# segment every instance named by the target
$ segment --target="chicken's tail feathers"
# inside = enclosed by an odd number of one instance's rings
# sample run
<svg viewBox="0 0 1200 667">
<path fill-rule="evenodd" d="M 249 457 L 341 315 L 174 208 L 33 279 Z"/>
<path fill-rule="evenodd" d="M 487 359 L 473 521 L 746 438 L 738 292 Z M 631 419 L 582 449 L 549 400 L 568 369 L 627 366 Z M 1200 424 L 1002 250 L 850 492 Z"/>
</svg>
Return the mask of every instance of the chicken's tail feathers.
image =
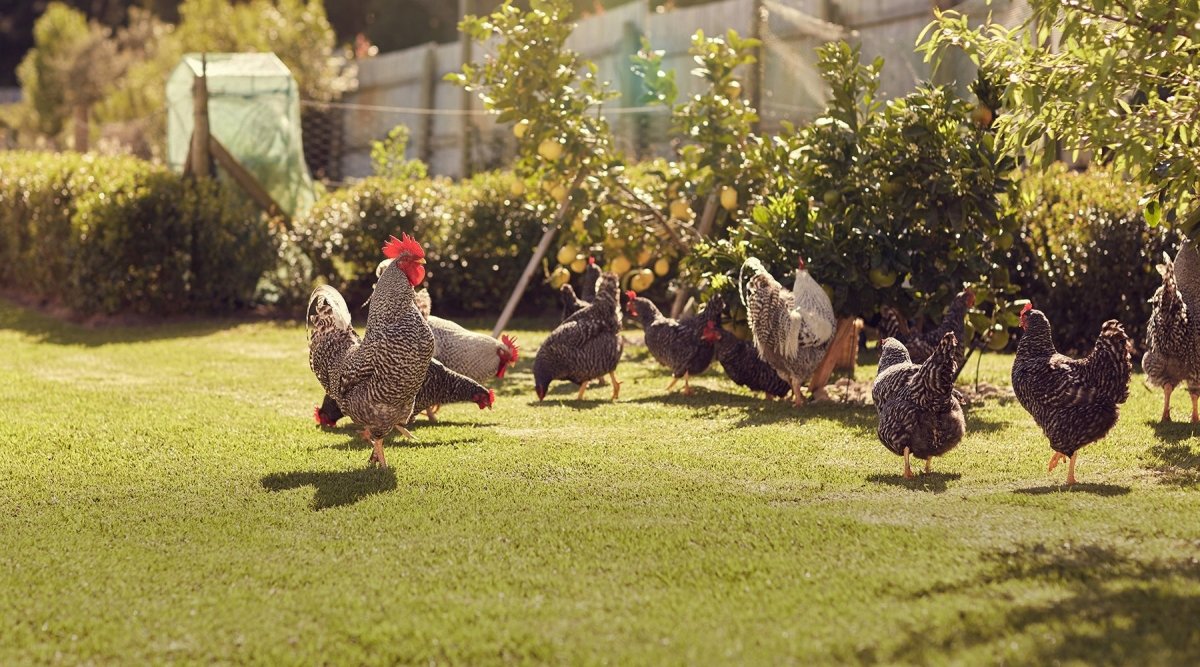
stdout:
<svg viewBox="0 0 1200 667">
<path fill-rule="evenodd" d="M 954 380 L 957 375 L 958 365 L 956 356 L 959 341 L 953 332 L 946 332 L 928 359 L 921 366 L 918 376 L 920 385 L 928 392 L 931 397 L 941 400 L 948 398 L 954 390 Z"/>
<path fill-rule="evenodd" d="M 1130 339 L 1119 322 L 1113 318 L 1103 324 L 1095 346 L 1090 356 L 1091 366 L 1095 369 L 1094 382 L 1105 397 L 1118 403 L 1124 403 L 1129 398 L 1129 382 L 1132 370 L 1132 348 Z"/>
<path fill-rule="evenodd" d="M 333 328 L 338 330 L 349 331 L 353 330 L 350 313 L 343 296 L 334 288 L 328 284 L 318 286 L 311 294 L 308 303 L 306 317 L 306 324 L 310 338 L 316 330 Z"/>
<path fill-rule="evenodd" d="M 881 341 L 886 338 L 895 338 L 901 341 L 906 338 L 906 328 L 897 310 L 890 306 L 882 306 L 880 309 L 880 319 L 878 327 Z"/>
<path fill-rule="evenodd" d="M 738 294 L 743 306 L 748 306 L 748 302 L 746 294 L 747 281 L 745 277 L 746 268 L 750 268 L 754 275 L 768 273 L 766 267 L 760 260 L 755 257 L 748 257 L 743 263 L 739 269 L 738 280 Z"/>
</svg>

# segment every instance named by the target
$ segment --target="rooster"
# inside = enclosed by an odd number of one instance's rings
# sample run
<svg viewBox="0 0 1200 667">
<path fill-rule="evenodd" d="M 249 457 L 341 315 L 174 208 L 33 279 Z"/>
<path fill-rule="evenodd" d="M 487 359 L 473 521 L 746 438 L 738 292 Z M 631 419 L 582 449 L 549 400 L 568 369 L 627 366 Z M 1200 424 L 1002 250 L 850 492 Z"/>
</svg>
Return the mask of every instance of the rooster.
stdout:
<svg viewBox="0 0 1200 667">
<path fill-rule="evenodd" d="M 1170 398 L 1175 387 L 1186 379 L 1193 406 L 1191 422 L 1200 422 L 1197 403 L 1200 398 L 1200 352 L 1197 348 L 1200 338 L 1197 322 L 1190 312 L 1176 281 L 1175 264 L 1164 252 L 1164 263 L 1160 268 L 1163 283 L 1151 300 L 1154 307 L 1146 332 L 1146 350 L 1141 364 L 1151 385 L 1163 387 L 1164 393 L 1163 422 L 1170 422 Z M 1181 256 L 1186 248 L 1180 250 Z"/>
<path fill-rule="evenodd" d="M 975 303 L 975 294 L 970 288 L 966 288 L 955 296 L 939 327 L 924 333 L 911 333 L 906 331 L 907 327 L 901 324 L 902 320 L 898 310 L 886 305 L 880 309 L 881 319 L 879 329 L 881 339 L 894 338 L 905 346 L 913 362 L 919 364 L 924 362 L 933 352 L 943 339 L 946 333 L 953 333 L 960 344 L 954 355 L 959 368 L 966 361 L 962 345 L 966 344 L 965 337 L 964 319 L 968 311 Z"/>
<path fill-rule="evenodd" d="M 703 332 L 716 330 L 721 310 L 721 302 L 715 298 L 707 303 L 701 313 L 677 321 L 663 315 L 649 299 L 637 296 L 636 291 L 627 291 L 626 312 L 640 323 L 645 332 L 645 345 L 658 362 L 672 370 L 673 378 L 666 390 L 670 392 L 681 377 L 684 381 L 684 394 L 689 396 L 692 392 L 689 383 L 690 376 L 703 373 L 711 363 L 713 356 L 711 337 L 707 340 L 703 337 Z"/>
<path fill-rule="evenodd" d="M 470 379 L 447 368 L 434 358 L 429 364 L 424 382 L 415 400 L 411 423 L 419 413 L 425 412 L 431 422 L 436 422 L 435 414 L 440 404 L 471 401 L 476 403 L 480 409 L 492 408 L 495 398 L 495 392 Z M 319 427 L 333 427 L 344 415 L 336 402 L 327 394 L 321 406 L 314 409 L 314 418 Z"/>
<path fill-rule="evenodd" d="M 425 278 L 424 251 L 416 241 L 405 234 L 401 240 L 392 236 L 383 248 L 384 255 L 393 261 L 383 268 L 371 297 L 366 333 L 361 339 L 353 328 L 349 311 L 340 293 L 329 285 L 318 286 L 311 295 L 307 309 L 310 366 L 326 392 L 354 422 L 364 426 L 363 436 L 371 443 L 373 450 L 368 462 L 387 468 L 382 439 L 394 428 L 410 440 L 413 436 L 402 426 L 410 421 L 417 393 L 422 385 L 433 353 L 433 334 L 413 303 L 414 289 Z"/>
<path fill-rule="evenodd" d="M 750 267 L 755 273 L 746 286 L 742 299 L 746 306 L 755 345 L 760 355 L 791 387 L 795 403 L 798 407 L 805 401 L 801 388 L 812 375 L 824 357 L 831 343 L 836 325 L 836 321 L 829 297 L 808 273 L 803 258 L 799 260 L 793 289 L 789 291 L 781 286 L 767 271 L 759 260 L 750 257 L 742 268 Z"/>
<path fill-rule="evenodd" d="M 450 320 L 430 315 L 427 319 L 435 340 L 435 357 L 449 368 L 481 384 L 492 378 L 503 378 L 508 367 L 516 363 L 519 357 L 519 348 L 516 338 L 502 334 L 500 341 L 486 334 L 473 332 Z"/>
<path fill-rule="evenodd" d="M 1048 468 L 1052 472 L 1062 458 L 1069 458 L 1068 484 L 1075 484 L 1074 470 L 1079 449 L 1105 436 L 1119 418 L 1119 407 L 1129 396 L 1129 384 L 1132 365 L 1129 339 L 1117 319 L 1105 321 L 1091 354 L 1081 359 L 1073 359 L 1058 353 L 1052 341 L 1050 324 L 1043 313 L 1026 304 L 1019 321 L 1024 333 L 1019 342 L 1012 370 L 1012 384 L 1016 397 L 1049 439 L 1053 453 Z"/>
<path fill-rule="evenodd" d="M 598 283 L 595 300 L 587 307 L 576 313 L 552 331 L 538 350 L 533 367 L 535 390 L 539 400 L 543 400 L 552 381 L 567 380 L 580 385 L 578 398 L 582 399 L 588 383 L 607 374 L 613 383 L 612 400 L 618 400 L 620 388 L 615 372 L 623 347 L 620 333 L 621 325 L 618 277 L 612 273 L 603 273 Z"/>
<path fill-rule="evenodd" d="M 884 340 L 877 377 L 872 387 L 872 395 L 879 417 L 877 433 L 880 440 L 888 450 L 904 457 L 904 477 L 911 479 L 910 455 L 925 460 L 925 473 L 930 472 L 932 457 L 943 455 L 959 444 L 965 432 L 965 422 L 960 400 L 954 382 L 958 367 L 956 359 L 958 342 L 953 332 L 946 332 L 927 359 L 919 365 L 912 362 L 909 352 L 901 342 L 893 338 Z"/>
<path fill-rule="evenodd" d="M 753 345 L 739 339 L 728 331 L 718 328 L 705 328 L 701 336 L 714 346 L 714 355 L 721 364 L 726 374 L 733 382 L 754 392 L 762 391 L 767 399 L 774 397 L 783 398 L 790 390 L 788 383 L 782 379 L 776 371 L 760 357 Z"/>
</svg>

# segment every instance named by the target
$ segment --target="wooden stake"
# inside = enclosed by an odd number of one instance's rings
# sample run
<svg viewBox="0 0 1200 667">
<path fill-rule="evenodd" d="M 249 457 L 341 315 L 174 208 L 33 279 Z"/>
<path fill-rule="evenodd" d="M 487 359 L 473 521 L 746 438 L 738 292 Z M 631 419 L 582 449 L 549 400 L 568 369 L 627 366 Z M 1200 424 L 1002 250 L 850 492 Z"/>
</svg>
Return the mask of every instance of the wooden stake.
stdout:
<svg viewBox="0 0 1200 667">
<path fill-rule="evenodd" d="M 206 56 L 202 54 L 202 65 L 201 74 L 194 79 L 193 88 L 194 126 L 190 154 L 192 162 L 191 172 L 195 178 L 202 180 L 207 178 L 211 175 L 212 163 L 209 151 L 210 139 L 209 117 L 207 104 L 208 98 L 206 83 Z"/>
<path fill-rule="evenodd" d="M 568 192 L 568 196 L 560 205 L 552 222 L 547 228 L 514 289 L 492 332 L 492 337 L 498 337 L 503 331 L 509 322 L 514 311 L 525 291 L 533 274 L 563 222 L 570 209 L 570 193 L 577 189 L 583 181 L 586 175 L 582 170 L 574 180 Z"/>
<path fill-rule="evenodd" d="M 216 161 L 234 180 L 260 207 L 270 215 L 282 218 L 285 228 L 291 230 L 291 221 L 280 206 L 252 174 L 241 165 L 215 137 L 210 136 L 209 150 Z"/>
<path fill-rule="evenodd" d="M 838 351 L 843 350 L 847 338 L 855 334 L 855 317 L 843 317 L 838 320 L 836 330 L 832 341 L 828 348 L 824 357 L 810 380 L 808 389 L 814 397 L 825 396 L 824 388 L 827 383 L 837 361 Z"/>
</svg>

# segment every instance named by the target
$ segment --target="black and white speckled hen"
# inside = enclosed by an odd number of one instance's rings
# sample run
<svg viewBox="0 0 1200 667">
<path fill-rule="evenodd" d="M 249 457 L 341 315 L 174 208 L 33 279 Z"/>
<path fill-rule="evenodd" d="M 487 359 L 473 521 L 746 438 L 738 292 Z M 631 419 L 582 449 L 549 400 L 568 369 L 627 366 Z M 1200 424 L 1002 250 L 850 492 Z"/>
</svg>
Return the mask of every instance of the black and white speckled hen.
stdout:
<svg viewBox="0 0 1200 667">
<path fill-rule="evenodd" d="M 733 382 L 754 392 L 764 392 L 766 398 L 783 398 L 789 393 L 790 387 L 769 364 L 762 360 L 754 346 L 750 343 L 740 340 L 730 332 L 718 327 L 714 330 L 706 330 L 702 335 L 714 345 L 714 356 L 720 362 L 725 373 Z"/>
<path fill-rule="evenodd" d="M 565 321 L 572 315 L 588 306 L 589 302 L 584 301 L 577 296 L 575 291 L 569 283 L 565 283 L 560 287 L 561 321 Z"/>
<path fill-rule="evenodd" d="M 615 375 L 615 369 L 620 359 L 623 346 L 620 334 L 621 325 L 618 277 L 612 273 L 604 273 L 599 280 L 595 300 L 588 306 L 573 315 L 551 332 L 539 348 L 533 366 L 536 395 L 542 401 L 552 381 L 567 380 L 580 385 L 578 397 L 582 399 L 589 382 L 606 375 L 610 377 L 613 388 L 612 397 L 615 401 L 619 396 L 620 384 Z"/>
<path fill-rule="evenodd" d="M 419 413 L 425 412 L 431 422 L 436 422 L 435 414 L 440 406 L 447 403 L 466 402 L 475 402 L 481 409 L 493 407 L 495 398 L 494 391 L 464 376 L 449 369 L 434 358 L 429 364 L 424 382 L 415 399 L 413 413 L 409 423 L 413 422 Z M 314 418 L 319 426 L 334 426 L 344 415 L 336 402 L 327 394 L 319 407 L 314 410 Z"/>
<path fill-rule="evenodd" d="M 412 415 L 415 398 L 424 380 L 433 352 L 433 337 L 429 327 L 413 303 L 414 289 L 424 278 L 424 251 L 414 239 L 404 234 L 403 240 L 392 237 L 383 248 L 385 256 L 393 260 L 381 272 L 371 297 L 366 333 L 360 340 L 353 328 L 348 308 L 337 290 L 327 285 L 319 286 L 310 297 L 307 312 L 310 366 L 328 395 L 358 424 L 364 427 L 363 435 L 373 446 L 370 462 L 386 467 L 382 438 L 395 428 L 405 437 L 413 438 L 404 427 Z"/>
<path fill-rule="evenodd" d="M 1119 405 L 1127 400 L 1132 366 L 1129 340 L 1118 320 L 1105 321 L 1091 354 L 1081 359 L 1073 359 L 1057 352 L 1052 340 L 1050 324 L 1044 314 L 1027 303 L 1020 320 L 1024 333 L 1019 342 L 1012 370 L 1012 384 L 1016 397 L 1048 438 L 1054 453 L 1049 463 L 1049 470 L 1053 470 L 1062 458 L 1070 458 L 1067 484 L 1075 484 L 1074 468 L 1079 449 L 1105 436 L 1119 418 Z"/>
<path fill-rule="evenodd" d="M 897 310 L 889 306 L 883 306 L 880 310 L 881 317 L 879 326 L 880 340 L 893 338 L 905 346 L 913 362 L 918 364 L 924 362 L 943 339 L 946 333 L 953 333 L 960 345 L 955 354 L 956 360 L 960 367 L 965 362 L 965 334 L 964 321 L 968 311 L 975 304 L 975 294 L 970 288 L 966 288 L 955 296 L 940 325 L 934 329 L 923 333 L 908 332 L 906 327 L 901 324 L 902 318 Z"/>
<path fill-rule="evenodd" d="M 1170 422 L 1170 398 L 1175 387 L 1186 380 L 1192 401 L 1192 423 L 1200 422 L 1198 403 L 1200 397 L 1200 324 L 1190 311 L 1176 281 L 1175 264 L 1168 256 L 1164 256 L 1164 263 L 1160 269 L 1162 273 L 1162 284 L 1151 300 L 1154 305 L 1146 334 L 1146 350 L 1142 362 L 1148 382 L 1164 389 L 1163 422 Z"/>
<path fill-rule="evenodd" d="M 751 257 L 745 264 L 756 273 L 748 282 L 743 299 L 746 307 L 755 345 L 760 355 L 791 387 L 796 406 L 802 405 L 804 401 L 802 386 L 806 384 L 824 357 L 832 341 L 836 325 L 836 321 L 829 297 L 821 287 L 808 273 L 803 259 L 799 258 L 793 290 L 786 289 L 769 274 L 759 260 Z"/>
<path fill-rule="evenodd" d="M 894 338 L 886 339 L 883 344 L 878 373 L 872 388 L 872 397 L 878 413 L 877 435 L 888 451 L 904 457 L 904 478 L 912 478 L 910 456 L 925 460 L 925 473 L 930 472 L 932 457 L 943 455 L 959 444 L 965 432 L 965 422 L 960 400 L 954 387 L 958 366 L 955 358 L 959 343 L 953 333 L 947 331 L 938 345 L 922 364 L 914 364 L 906 347 Z"/>
<path fill-rule="evenodd" d="M 471 331 L 450 320 L 431 315 L 427 319 L 435 340 L 434 357 L 451 369 L 480 383 L 496 378 L 503 378 L 508 367 L 517 362 L 519 355 L 519 348 L 515 338 L 505 334 L 498 340 L 486 334 Z"/>
<path fill-rule="evenodd" d="M 597 283 L 601 274 L 600 267 L 596 265 L 595 257 L 588 257 L 587 265 L 580 279 L 580 291 L 578 295 L 568 282 L 560 287 L 560 302 L 562 309 L 562 321 L 565 321 L 577 312 L 585 308 L 594 301 Z"/>
<path fill-rule="evenodd" d="M 719 300 L 711 300 L 700 313 L 677 320 L 667 317 L 647 298 L 638 296 L 630 289 L 627 293 L 626 312 L 638 321 L 645 333 L 645 343 L 652 356 L 661 364 L 671 369 L 673 378 L 666 391 L 671 390 L 681 377 L 684 381 L 684 394 L 692 394 L 689 382 L 691 376 L 703 373 L 710 366 L 714 353 L 712 343 L 701 335 L 706 331 L 716 331 L 720 316 L 721 306 Z"/>
</svg>

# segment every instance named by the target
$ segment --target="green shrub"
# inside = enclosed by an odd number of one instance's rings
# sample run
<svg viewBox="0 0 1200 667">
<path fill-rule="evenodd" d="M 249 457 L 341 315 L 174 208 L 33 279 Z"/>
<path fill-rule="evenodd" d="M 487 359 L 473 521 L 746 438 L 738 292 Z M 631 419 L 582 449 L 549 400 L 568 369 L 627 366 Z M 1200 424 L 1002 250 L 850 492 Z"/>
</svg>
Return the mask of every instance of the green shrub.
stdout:
<svg viewBox="0 0 1200 667">
<path fill-rule="evenodd" d="M 265 219 L 217 182 L 197 183 L 135 158 L 110 158 L 76 154 L 0 153 L 0 236 L 5 242 L 0 252 L 0 283 L 58 301 L 82 313 L 132 312 L 154 314 L 193 312 L 220 313 L 252 302 L 259 277 L 271 264 L 276 250 Z"/>
<path fill-rule="evenodd" d="M 375 281 L 375 269 L 382 259 L 381 246 L 390 234 L 411 233 L 426 249 L 428 284 L 437 312 L 449 314 L 495 314 L 502 308 L 543 231 L 543 220 L 549 217 L 544 210 L 510 194 L 513 175 L 493 172 L 455 183 L 445 179 L 404 180 L 372 177 L 320 199 L 305 218 L 297 221 L 293 242 L 311 258 L 315 275 L 341 290 L 351 306 L 365 302 Z M 554 293 L 537 276 L 521 306 L 527 313 L 546 308 Z"/>
<path fill-rule="evenodd" d="M 1028 173 L 1021 179 L 1016 205 L 1018 219 L 1022 226 L 1021 242 L 1013 246 L 1010 263 L 1012 280 L 1020 286 L 1022 296 L 1031 299 L 1034 305 L 1048 314 L 1059 348 L 1087 352 L 1093 344 L 1104 320 L 1118 318 L 1140 350 L 1152 308 L 1148 301 L 1162 281 L 1155 268 L 1165 251 L 1173 256 L 1180 242 L 1179 232 L 1166 226 L 1150 227 L 1140 213 L 1137 188 L 1106 167 L 1094 167 L 1085 172 L 1074 172 L 1057 163 L 1045 171 Z"/>
</svg>

